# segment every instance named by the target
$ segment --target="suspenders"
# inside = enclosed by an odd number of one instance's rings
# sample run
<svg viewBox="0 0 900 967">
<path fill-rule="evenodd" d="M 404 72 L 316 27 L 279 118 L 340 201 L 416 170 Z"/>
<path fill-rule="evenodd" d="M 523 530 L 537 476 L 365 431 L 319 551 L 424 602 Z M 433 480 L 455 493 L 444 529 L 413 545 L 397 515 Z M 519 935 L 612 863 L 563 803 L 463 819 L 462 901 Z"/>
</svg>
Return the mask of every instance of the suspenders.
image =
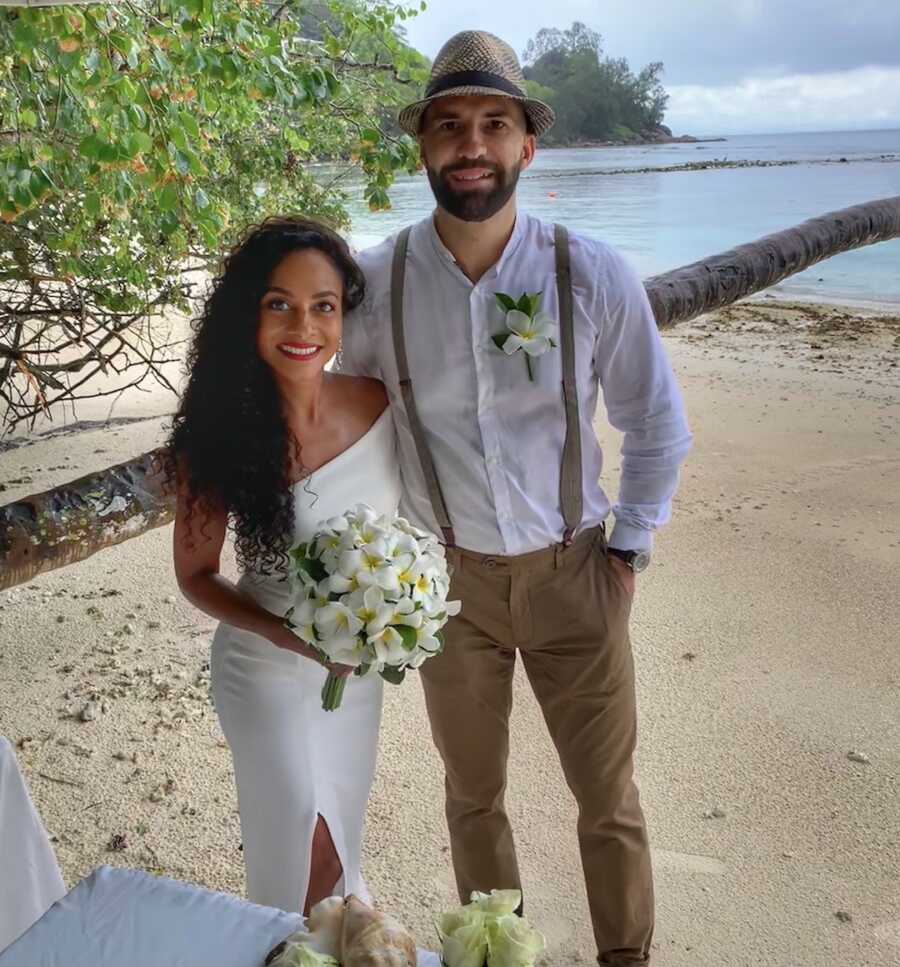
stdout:
<svg viewBox="0 0 900 967">
<path fill-rule="evenodd" d="M 561 543 L 567 546 L 571 543 L 583 514 L 582 471 L 582 455 L 575 367 L 573 308 L 568 238 L 567 230 L 562 225 L 555 225 L 556 272 L 560 318 L 560 347 L 563 373 L 562 390 L 566 423 L 566 432 L 560 472 L 560 504 L 565 527 Z M 454 532 L 417 408 L 410 376 L 405 339 L 403 301 L 407 251 L 411 228 L 406 228 L 398 236 L 393 255 L 391 287 L 392 332 L 401 393 L 432 507 L 447 546 L 455 546 Z"/>
</svg>

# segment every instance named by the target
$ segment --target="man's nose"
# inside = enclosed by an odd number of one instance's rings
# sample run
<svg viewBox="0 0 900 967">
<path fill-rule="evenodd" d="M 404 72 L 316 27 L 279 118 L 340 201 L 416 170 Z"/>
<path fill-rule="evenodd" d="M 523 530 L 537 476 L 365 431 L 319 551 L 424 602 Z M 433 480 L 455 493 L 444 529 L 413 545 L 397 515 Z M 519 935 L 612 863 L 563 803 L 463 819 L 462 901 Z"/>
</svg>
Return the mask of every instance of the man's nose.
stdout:
<svg viewBox="0 0 900 967">
<path fill-rule="evenodd" d="M 459 145 L 459 153 L 461 157 L 472 160 L 483 157 L 486 151 L 486 144 L 478 124 L 466 125 L 462 130 L 462 134 Z"/>
</svg>

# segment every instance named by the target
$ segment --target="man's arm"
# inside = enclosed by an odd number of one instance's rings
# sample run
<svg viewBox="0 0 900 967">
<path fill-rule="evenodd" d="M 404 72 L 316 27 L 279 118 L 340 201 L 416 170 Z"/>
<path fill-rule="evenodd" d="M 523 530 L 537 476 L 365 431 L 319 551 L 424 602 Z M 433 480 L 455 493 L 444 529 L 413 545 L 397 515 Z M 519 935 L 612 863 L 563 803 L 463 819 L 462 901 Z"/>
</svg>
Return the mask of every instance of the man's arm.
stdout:
<svg viewBox="0 0 900 967">
<path fill-rule="evenodd" d="M 619 496 L 613 510 L 616 520 L 609 542 L 610 546 L 626 550 L 651 550 L 654 530 L 670 520 L 671 502 L 677 488 L 679 468 L 690 449 L 692 439 L 681 395 L 642 283 L 634 270 L 619 253 L 608 252 L 609 266 L 598 295 L 598 319 L 600 330 L 594 361 L 602 389 L 610 423 L 624 434 Z"/>
</svg>

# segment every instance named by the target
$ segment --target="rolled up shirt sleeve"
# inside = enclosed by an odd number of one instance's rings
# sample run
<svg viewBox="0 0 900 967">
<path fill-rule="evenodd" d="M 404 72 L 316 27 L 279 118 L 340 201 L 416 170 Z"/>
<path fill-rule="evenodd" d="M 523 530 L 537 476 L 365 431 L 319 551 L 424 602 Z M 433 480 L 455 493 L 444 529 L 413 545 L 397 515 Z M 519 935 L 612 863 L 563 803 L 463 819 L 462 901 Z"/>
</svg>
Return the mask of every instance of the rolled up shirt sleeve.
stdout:
<svg viewBox="0 0 900 967">
<path fill-rule="evenodd" d="M 596 304 L 600 325 L 594 360 L 610 424 L 624 434 L 618 499 L 613 505 L 615 523 L 609 542 L 611 546 L 628 550 L 651 550 L 654 531 L 670 520 L 672 499 L 678 486 L 679 468 L 690 450 L 692 439 L 681 394 L 641 280 L 627 261 L 619 254 L 608 249 L 608 271 L 601 274 Z"/>
</svg>

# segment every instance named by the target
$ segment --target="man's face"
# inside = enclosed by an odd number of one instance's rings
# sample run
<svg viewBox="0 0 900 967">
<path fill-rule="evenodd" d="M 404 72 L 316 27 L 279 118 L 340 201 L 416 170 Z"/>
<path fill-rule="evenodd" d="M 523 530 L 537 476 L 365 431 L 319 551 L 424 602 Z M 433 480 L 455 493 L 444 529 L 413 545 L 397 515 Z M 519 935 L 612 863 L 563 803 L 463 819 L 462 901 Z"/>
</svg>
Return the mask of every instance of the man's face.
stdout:
<svg viewBox="0 0 900 967">
<path fill-rule="evenodd" d="M 428 108 L 423 119 L 420 136 L 420 148 L 432 190 L 440 207 L 455 217 L 468 222 L 485 221 L 502 209 L 514 194 L 520 173 L 531 164 L 535 150 L 535 136 L 528 133 L 524 111 L 520 103 L 510 98 L 486 96 L 456 96 L 436 99 Z"/>
</svg>

